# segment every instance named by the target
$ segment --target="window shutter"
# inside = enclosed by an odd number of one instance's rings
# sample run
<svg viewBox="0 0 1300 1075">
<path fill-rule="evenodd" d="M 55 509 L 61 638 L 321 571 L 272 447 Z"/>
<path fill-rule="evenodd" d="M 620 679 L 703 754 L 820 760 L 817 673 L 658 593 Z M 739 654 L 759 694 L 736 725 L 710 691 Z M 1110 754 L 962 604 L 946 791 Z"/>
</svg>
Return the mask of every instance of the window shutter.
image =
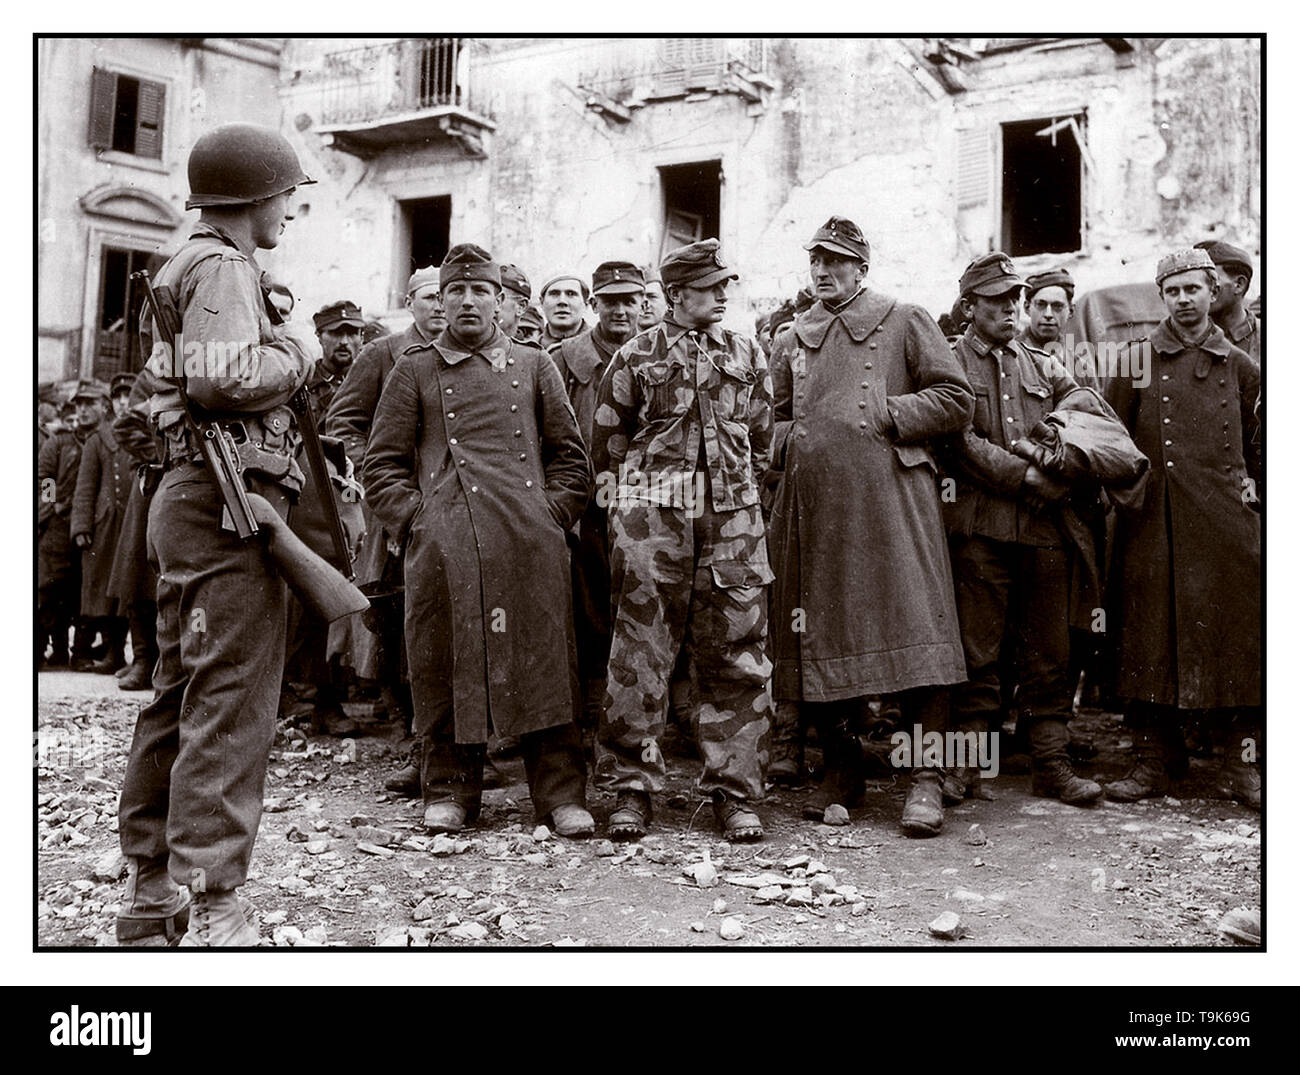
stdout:
<svg viewBox="0 0 1300 1075">
<path fill-rule="evenodd" d="M 111 147 L 112 141 L 116 88 L 116 74 L 96 67 L 92 69 L 92 93 L 90 105 L 89 130 L 89 143 L 92 148 L 100 149 Z"/>
<path fill-rule="evenodd" d="M 161 159 L 162 132 L 165 107 L 165 88 L 163 84 L 140 80 L 137 109 L 136 156 Z"/>
<path fill-rule="evenodd" d="M 661 65 L 658 81 L 658 88 L 660 92 L 671 95 L 684 91 L 687 60 L 688 39 L 668 38 L 661 41 L 660 49 Z"/>
<path fill-rule="evenodd" d="M 957 131 L 957 203 L 959 210 L 986 204 L 990 197 L 990 181 L 992 170 L 992 147 L 989 131 L 985 128 Z"/>
</svg>

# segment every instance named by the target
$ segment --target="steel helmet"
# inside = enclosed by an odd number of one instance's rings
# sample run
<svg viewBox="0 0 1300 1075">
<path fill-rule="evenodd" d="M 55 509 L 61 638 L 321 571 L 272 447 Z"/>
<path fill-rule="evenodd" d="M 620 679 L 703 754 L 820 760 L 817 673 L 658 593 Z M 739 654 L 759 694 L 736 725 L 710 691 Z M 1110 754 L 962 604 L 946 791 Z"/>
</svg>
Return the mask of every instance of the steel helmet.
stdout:
<svg viewBox="0 0 1300 1075">
<path fill-rule="evenodd" d="M 235 123 L 221 126 L 202 135 L 193 146 L 188 161 L 189 196 L 186 202 L 186 209 L 214 206 L 231 206 L 247 204 L 278 195 L 293 187 L 316 182 L 302 170 L 295 150 L 285 137 L 273 129 L 253 124 Z"/>
</svg>

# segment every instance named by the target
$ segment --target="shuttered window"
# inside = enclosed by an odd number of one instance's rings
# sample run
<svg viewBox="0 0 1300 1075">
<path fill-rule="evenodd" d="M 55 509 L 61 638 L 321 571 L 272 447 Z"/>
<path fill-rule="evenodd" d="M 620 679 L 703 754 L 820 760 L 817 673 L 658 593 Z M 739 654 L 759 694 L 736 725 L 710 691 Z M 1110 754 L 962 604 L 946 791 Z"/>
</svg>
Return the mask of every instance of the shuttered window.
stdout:
<svg viewBox="0 0 1300 1075">
<path fill-rule="evenodd" d="M 165 112 L 166 85 L 94 67 L 92 74 L 92 91 L 90 107 L 89 141 L 92 148 L 110 150 L 159 160 L 162 155 L 162 140 Z"/>
<path fill-rule="evenodd" d="M 957 162 L 957 203 L 959 209 L 967 209 L 986 204 L 990 199 L 993 150 L 989 129 L 985 128 L 958 131 Z"/>
</svg>

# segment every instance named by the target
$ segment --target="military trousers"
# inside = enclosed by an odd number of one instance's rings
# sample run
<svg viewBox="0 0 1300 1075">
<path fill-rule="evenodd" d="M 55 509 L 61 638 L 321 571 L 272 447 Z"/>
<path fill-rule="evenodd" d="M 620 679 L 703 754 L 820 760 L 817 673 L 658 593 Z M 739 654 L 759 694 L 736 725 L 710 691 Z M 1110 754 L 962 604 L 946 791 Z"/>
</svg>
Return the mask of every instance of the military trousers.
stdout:
<svg viewBox="0 0 1300 1075">
<path fill-rule="evenodd" d="M 759 506 L 715 513 L 705 496 L 695 511 L 644 504 L 617 507 L 611 514 L 611 588 L 614 619 L 603 714 L 597 746 L 596 784 L 604 790 L 661 792 L 667 771 L 662 750 L 673 671 L 683 647 L 692 669 L 695 689 L 690 722 L 703 765 L 699 791 L 752 801 L 762 799 L 773 708 L 770 687 L 772 664 L 767 651 L 767 584 L 770 580 Z"/>
<path fill-rule="evenodd" d="M 1003 667 L 1013 671 L 1019 683 L 1018 701 L 1036 757 L 1064 757 L 1068 738 L 1062 726 L 1071 716 L 1069 609 L 1069 565 L 1066 549 L 996 541 L 984 537 L 952 535 L 950 545 L 955 595 L 969 682 L 952 687 L 951 720 L 958 729 L 984 731 L 1001 726 Z M 1035 733 L 1032 724 L 1039 721 L 1057 722 L 1056 734 Z M 1004 645 L 1011 647 L 1010 661 L 1004 662 Z"/>
<path fill-rule="evenodd" d="M 203 467 L 187 463 L 166 473 L 150 505 L 148 528 L 149 559 L 157 567 L 158 659 L 153 672 L 154 701 L 140 711 L 130 751 L 119 808 L 120 845 L 124 855 L 165 862 L 174 881 L 199 889 L 230 890 L 244 883 L 262 810 L 265 773 L 272 742 L 285 650 L 287 589 L 258 540 L 244 541 L 220 527 L 223 502 Z M 258 490 L 278 507 L 284 507 L 284 495 L 273 488 Z"/>
</svg>

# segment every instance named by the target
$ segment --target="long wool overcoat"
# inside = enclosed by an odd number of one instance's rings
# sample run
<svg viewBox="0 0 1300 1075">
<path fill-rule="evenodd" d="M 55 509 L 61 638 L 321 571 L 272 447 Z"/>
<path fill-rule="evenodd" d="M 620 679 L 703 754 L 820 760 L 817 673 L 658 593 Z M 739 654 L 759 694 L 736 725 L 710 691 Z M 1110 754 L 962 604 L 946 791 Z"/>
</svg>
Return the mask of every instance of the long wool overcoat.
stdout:
<svg viewBox="0 0 1300 1075">
<path fill-rule="evenodd" d="M 965 375 L 936 324 L 923 309 L 865 289 L 835 314 L 819 302 L 801 316 L 773 349 L 772 368 L 777 422 L 773 459 L 785 462 L 769 524 L 769 546 L 775 575 L 771 624 L 775 660 L 774 695 L 783 700 L 829 701 L 965 681 L 966 672 L 930 440 L 961 430 L 973 411 L 973 395 Z"/>
</svg>

